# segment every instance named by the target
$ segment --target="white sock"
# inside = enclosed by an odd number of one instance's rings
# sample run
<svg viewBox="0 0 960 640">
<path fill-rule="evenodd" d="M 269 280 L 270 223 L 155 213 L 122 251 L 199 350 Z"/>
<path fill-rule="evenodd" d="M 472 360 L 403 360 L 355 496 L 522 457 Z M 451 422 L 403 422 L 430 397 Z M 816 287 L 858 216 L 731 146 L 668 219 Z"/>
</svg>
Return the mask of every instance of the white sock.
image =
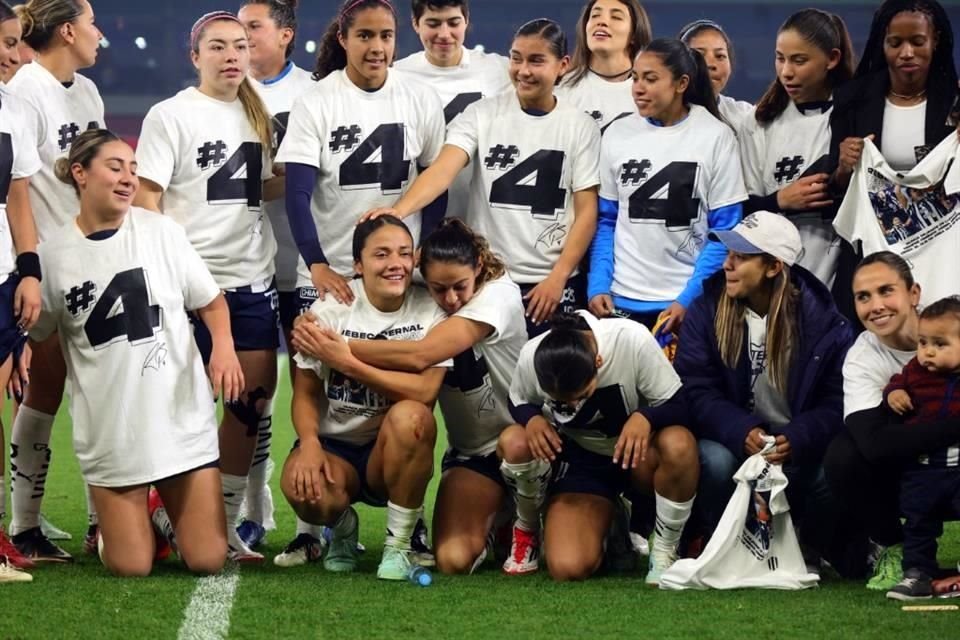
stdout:
<svg viewBox="0 0 960 640">
<path fill-rule="evenodd" d="M 9 534 L 14 535 L 40 525 L 39 516 L 51 454 L 49 443 L 55 416 L 34 410 L 25 405 L 21 405 L 14 422 L 11 434 L 11 492 L 12 516 Z"/>
<path fill-rule="evenodd" d="M 242 548 L 238 544 L 242 544 L 236 531 L 237 521 L 247 482 L 247 477 L 221 473 L 226 518 L 228 543 L 236 549 Z"/>
<path fill-rule="evenodd" d="M 248 475 L 248 482 L 244 498 L 245 510 L 245 518 L 266 526 L 265 521 L 270 520 L 272 525 L 273 516 L 271 507 L 269 514 L 264 511 L 267 504 L 265 494 L 269 492 L 268 485 L 270 468 L 269 461 L 272 432 L 272 400 L 266 404 L 263 414 L 258 423 L 258 439 L 254 455 Z M 272 499 L 268 503 L 272 508 Z"/>
<path fill-rule="evenodd" d="M 322 526 L 305 522 L 298 517 L 296 519 L 296 533 L 298 536 L 305 533 L 310 535 L 317 539 L 321 539 L 322 535 Z"/>
<path fill-rule="evenodd" d="M 695 496 L 684 502 L 675 502 L 655 492 L 656 516 L 655 532 L 653 550 L 669 554 L 675 553 L 685 525 L 690 516 Z"/>
<path fill-rule="evenodd" d="M 386 539 L 385 545 L 400 549 L 409 551 L 411 539 L 421 508 L 408 509 L 388 501 L 387 506 Z"/>
<path fill-rule="evenodd" d="M 85 484 L 85 491 L 88 520 L 88 526 L 94 526 L 99 524 L 98 517 L 94 503 L 90 486 Z"/>
<path fill-rule="evenodd" d="M 339 538 L 343 538 L 353 534 L 358 526 L 359 522 L 356 511 L 352 508 L 348 507 L 339 517 L 331 528 L 334 536 Z"/>
<path fill-rule="evenodd" d="M 547 485 L 549 481 L 551 470 L 549 462 L 541 460 L 535 460 L 525 463 L 509 463 L 505 461 L 500 465 L 501 473 L 506 483 L 511 489 L 516 505 L 517 520 L 515 524 L 526 531 L 537 532 L 540 528 L 540 513 L 546 494 Z"/>
</svg>

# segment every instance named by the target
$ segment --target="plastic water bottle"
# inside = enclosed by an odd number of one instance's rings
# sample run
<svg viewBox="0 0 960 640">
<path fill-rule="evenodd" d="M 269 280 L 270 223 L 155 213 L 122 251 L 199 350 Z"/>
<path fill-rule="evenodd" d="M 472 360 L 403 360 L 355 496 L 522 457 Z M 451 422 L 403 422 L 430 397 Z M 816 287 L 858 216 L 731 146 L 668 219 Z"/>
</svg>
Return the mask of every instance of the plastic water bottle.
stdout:
<svg viewBox="0 0 960 640">
<path fill-rule="evenodd" d="M 413 565 L 410 570 L 407 577 L 408 581 L 416 586 L 427 587 L 432 584 L 432 576 L 428 569 L 419 565 Z"/>
</svg>

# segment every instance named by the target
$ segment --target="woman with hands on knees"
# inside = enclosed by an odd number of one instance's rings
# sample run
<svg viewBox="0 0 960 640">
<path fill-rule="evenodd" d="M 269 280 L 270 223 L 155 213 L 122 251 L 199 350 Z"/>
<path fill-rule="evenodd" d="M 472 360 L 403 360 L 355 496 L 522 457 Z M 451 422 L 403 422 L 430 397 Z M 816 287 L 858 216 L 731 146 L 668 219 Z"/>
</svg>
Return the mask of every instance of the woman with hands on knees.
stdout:
<svg viewBox="0 0 960 640">
<path fill-rule="evenodd" d="M 221 570 L 227 554 L 226 521 L 221 489 L 215 397 L 222 395 L 226 402 L 236 402 L 244 386 L 244 376 L 233 345 L 228 307 L 223 295 L 183 230 L 174 220 L 131 206 L 139 185 L 133 150 L 111 132 L 95 128 L 78 135 L 67 157 L 58 161 L 57 176 L 77 191 L 80 201 L 80 216 L 53 232 L 39 248 L 43 273 L 43 312 L 30 337 L 41 341 L 58 330 L 73 391 L 74 447 L 100 519 L 100 557 L 111 572 L 119 576 L 149 575 L 155 557 L 155 535 L 148 507 L 148 492 L 154 484 L 164 502 L 177 539 L 178 552 L 191 572 L 209 574 Z M 186 310 L 195 311 L 212 336 L 213 346 L 207 377 Z"/>
</svg>

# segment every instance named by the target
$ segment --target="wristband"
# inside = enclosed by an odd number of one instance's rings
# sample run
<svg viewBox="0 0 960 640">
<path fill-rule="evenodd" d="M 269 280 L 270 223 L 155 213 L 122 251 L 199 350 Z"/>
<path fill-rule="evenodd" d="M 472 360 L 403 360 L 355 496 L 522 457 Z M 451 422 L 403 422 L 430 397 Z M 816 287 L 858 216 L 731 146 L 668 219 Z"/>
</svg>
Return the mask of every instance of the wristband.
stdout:
<svg viewBox="0 0 960 640">
<path fill-rule="evenodd" d="M 33 277 L 40 281 L 42 280 L 40 260 L 37 252 L 25 252 L 18 255 L 16 259 L 16 266 L 18 274 L 22 278 L 29 277 Z"/>
</svg>

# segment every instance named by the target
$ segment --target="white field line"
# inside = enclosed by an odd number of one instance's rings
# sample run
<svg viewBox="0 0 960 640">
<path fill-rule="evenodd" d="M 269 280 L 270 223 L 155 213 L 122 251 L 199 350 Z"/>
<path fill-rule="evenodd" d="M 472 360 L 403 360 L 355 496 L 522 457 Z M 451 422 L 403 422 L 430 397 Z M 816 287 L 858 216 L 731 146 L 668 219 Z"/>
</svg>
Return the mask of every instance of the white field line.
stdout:
<svg viewBox="0 0 960 640">
<path fill-rule="evenodd" d="M 238 566 L 229 560 L 224 570 L 219 574 L 198 579 L 195 589 L 184 612 L 184 617 L 178 633 L 178 640 L 219 640 L 227 638 L 230 625 L 230 615 L 240 577 Z"/>
</svg>

